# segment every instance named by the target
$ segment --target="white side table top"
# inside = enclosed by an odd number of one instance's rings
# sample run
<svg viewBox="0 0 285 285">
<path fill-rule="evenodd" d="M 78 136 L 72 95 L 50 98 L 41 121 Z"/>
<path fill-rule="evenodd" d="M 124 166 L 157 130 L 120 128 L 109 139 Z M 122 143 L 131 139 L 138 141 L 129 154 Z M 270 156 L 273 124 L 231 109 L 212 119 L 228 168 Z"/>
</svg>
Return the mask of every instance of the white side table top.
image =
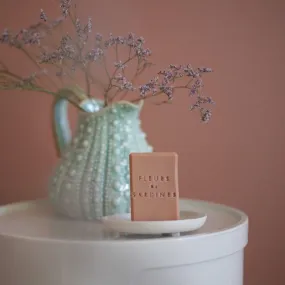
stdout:
<svg viewBox="0 0 285 285">
<path fill-rule="evenodd" d="M 149 237 L 141 237 L 137 236 L 132 238 L 106 231 L 100 222 L 88 221 L 76 221 L 57 215 L 53 210 L 48 201 L 44 200 L 33 201 L 16 203 L 0 207 L 0 236 L 13 237 L 23 239 L 48 240 L 53 241 L 63 241 L 67 242 L 78 241 L 94 242 L 99 241 L 113 241 L 137 239 L 145 239 Z M 238 210 L 222 205 L 200 201 L 180 199 L 180 210 L 194 210 L 206 213 L 208 217 L 204 226 L 195 232 L 182 234 L 183 237 L 192 238 L 196 238 L 203 235 L 211 235 L 231 231 L 240 227 L 247 227 L 248 219 L 244 213 Z"/>
</svg>

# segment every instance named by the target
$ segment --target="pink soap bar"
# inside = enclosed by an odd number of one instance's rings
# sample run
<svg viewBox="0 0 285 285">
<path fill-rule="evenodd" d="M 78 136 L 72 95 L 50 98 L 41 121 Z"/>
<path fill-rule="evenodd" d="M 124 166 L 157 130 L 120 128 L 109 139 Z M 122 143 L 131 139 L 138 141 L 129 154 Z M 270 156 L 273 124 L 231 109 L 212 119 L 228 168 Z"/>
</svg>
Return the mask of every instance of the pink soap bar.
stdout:
<svg viewBox="0 0 285 285">
<path fill-rule="evenodd" d="M 130 153 L 130 174 L 131 218 L 134 221 L 152 221 L 175 220 L 179 219 L 179 207 L 178 170 L 178 155 L 175 153 L 166 153 L 155 152 L 151 153 Z"/>
</svg>

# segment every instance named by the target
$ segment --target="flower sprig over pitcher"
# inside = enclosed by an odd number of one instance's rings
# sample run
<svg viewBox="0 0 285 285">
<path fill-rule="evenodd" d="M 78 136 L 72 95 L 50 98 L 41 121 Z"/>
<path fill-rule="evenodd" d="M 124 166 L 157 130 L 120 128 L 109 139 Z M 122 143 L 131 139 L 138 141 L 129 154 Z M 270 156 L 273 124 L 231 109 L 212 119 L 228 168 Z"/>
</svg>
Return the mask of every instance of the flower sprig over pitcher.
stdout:
<svg viewBox="0 0 285 285">
<path fill-rule="evenodd" d="M 106 39 L 101 34 L 93 32 L 91 16 L 84 24 L 76 15 L 76 6 L 72 0 L 60 0 L 61 17 L 52 21 L 41 9 L 39 22 L 15 33 L 6 28 L 0 37 L 0 43 L 10 46 L 22 53 L 33 63 L 37 70 L 33 73 L 24 77 L 11 70 L 4 61 L 0 61 L 0 90 L 26 90 L 46 93 L 54 96 L 54 136 L 60 159 L 50 182 L 50 197 L 57 211 L 72 218 L 94 219 L 109 214 L 129 212 L 129 166 L 128 157 L 130 152 L 149 152 L 153 149 L 148 143 L 145 135 L 140 126 L 140 111 L 145 100 L 153 98 L 161 98 L 160 104 L 172 102 L 177 90 L 184 90 L 191 102 L 189 110 L 199 112 L 202 122 L 208 123 L 212 114 L 207 105 L 215 103 L 211 98 L 202 94 L 204 74 L 212 72 L 212 68 L 204 67 L 194 68 L 191 64 L 177 65 L 171 64 L 166 69 L 158 71 L 148 82 L 139 84 L 140 75 L 154 66 L 150 60 L 152 51 L 145 47 L 145 39 L 132 33 L 122 36 L 110 34 Z M 73 104 L 79 111 L 78 125 L 72 139 L 67 114 L 68 103 Z M 59 33 L 60 41 L 55 44 L 53 35 L 58 38 Z M 58 26 L 67 27 L 64 33 Z M 78 85 L 83 81 L 83 86 Z"/>
</svg>

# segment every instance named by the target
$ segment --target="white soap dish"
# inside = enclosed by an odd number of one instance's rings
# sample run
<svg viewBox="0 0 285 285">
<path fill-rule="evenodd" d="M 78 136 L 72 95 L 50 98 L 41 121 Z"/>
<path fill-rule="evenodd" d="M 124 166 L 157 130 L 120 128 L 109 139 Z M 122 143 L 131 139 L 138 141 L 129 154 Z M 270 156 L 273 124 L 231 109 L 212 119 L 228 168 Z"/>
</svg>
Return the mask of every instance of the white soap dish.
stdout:
<svg viewBox="0 0 285 285">
<path fill-rule="evenodd" d="M 203 226 L 207 218 L 207 214 L 190 211 L 184 211 L 180 213 L 180 220 L 154 221 L 131 221 L 131 214 L 120 214 L 102 217 L 102 221 L 106 228 L 117 232 L 131 234 L 157 235 L 166 234 L 175 234 L 184 232 L 188 232 L 196 230 Z"/>
</svg>

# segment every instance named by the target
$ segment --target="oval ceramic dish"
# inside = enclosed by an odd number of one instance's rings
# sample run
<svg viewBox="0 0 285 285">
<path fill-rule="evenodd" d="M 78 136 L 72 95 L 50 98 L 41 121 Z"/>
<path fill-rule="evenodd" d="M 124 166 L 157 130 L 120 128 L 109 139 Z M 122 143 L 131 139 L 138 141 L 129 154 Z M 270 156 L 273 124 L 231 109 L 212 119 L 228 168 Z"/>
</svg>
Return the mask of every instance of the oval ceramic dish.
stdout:
<svg viewBox="0 0 285 285">
<path fill-rule="evenodd" d="M 184 211 L 180 213 L 180 220 L 154 221 L 131 221 L 131 214 L 120 214 L 102 217 L 102 221 L 106 228 L 115 231 L 122 233 L 135 234 L 157 235 L 164 234 L 173 234 L 177 233 L 188 232 L 196 230 L 203 226 L 207 218 L 207 214 L 190 211 Z"/>
</svg>

